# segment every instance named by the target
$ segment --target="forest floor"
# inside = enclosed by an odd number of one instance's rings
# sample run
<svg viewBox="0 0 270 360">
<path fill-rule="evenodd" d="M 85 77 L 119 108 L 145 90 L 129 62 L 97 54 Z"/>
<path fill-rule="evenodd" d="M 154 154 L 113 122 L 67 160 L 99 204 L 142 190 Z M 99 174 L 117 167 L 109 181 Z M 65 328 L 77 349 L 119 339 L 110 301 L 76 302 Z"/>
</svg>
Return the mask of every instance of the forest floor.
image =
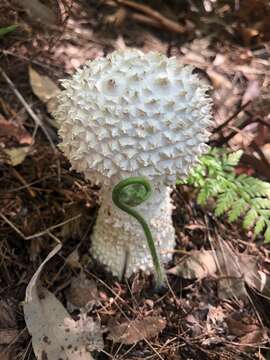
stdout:
<svg viewBox="0 0 270 360">
<path fill-rule="evenodd" d="M 2 0 L 0 6 L 0 28 L 18 23 L 16 30 L 0 37 L 0 296 L 0 360 L 24 360 L 35 359 L 30 336 L 25 323 L 23 310 L 26 288 L 37 269 L 58 242 L 62 242 L 62 248 L 42 270 L 42 285 L 54 294 L 77 320 L 84 309 L 85 315 L 100 323 L 104 344 L 97 346 L 93 356 L 97 359 L 144 359 L 189 360 L 270 359 L 268 332 L 270 328 L 270 303 L 268 297 L 255 291 L 246 280 L 245 273 L 256 278 L 258 269 L 268 276 L 270 269 L 269 245 L 265 244 L 262 238 L 255 239 L 252 232 L 243 231 L 240 224 L 230 225 L 225 218 L 217 219 L 211 210 L 211 204 L 206 208 L 197 206 L 193 190 L 178 185 L 172 194 L 175 203 L 174 220 L 177 237 L 177 245 L 174 258 L 167 268 L 172 269 L 180 262 L 181 276 L 169 271 L 168 279 L 169 287 L 160 293 L 154 291 L 152 278 L 143 274 L 137 274 L 127 281 L 117 281 L 94 263 L 89 252 L 90 236 L 99 205 L 99 188 L 84 180 L 82 175 L 69 170 L 69 163 L 58 149 L 57 125 L 50 114 L 54 98 L 61 87 L 60 79 L 68 77 L 87 60 L 103 56 L 116 49 L 135 47 L 145 51 L 153 50 L 179 58 L 182 62 L 194 65 L 202 78 L 213 86 L 214 111 L 216 124 L 210 142 L 211 146 L 224 147 L 233 150 L 242 149 L 244 154 L 237 170 L 270 181 L 270 26 L 270 7 L 267 1 L 260 0 L 230 1 L 152 1 L 106 0 L 14 1 Z M 209 274 L 187 274 L 188 270 L 197 272 L 187 260 L 187 252 L 205 254 L 204 250 L 213 250 L 213 242 L 229 259 L 234 254 L 244 254 L 246 260 L 238 260 L 243 271 L 243 277 L 221 283 L 224 278 L 211 275 L 209 259 L 200 254 Z M 48 359 L 43 352 L 38 359 Z"/>
</svg>

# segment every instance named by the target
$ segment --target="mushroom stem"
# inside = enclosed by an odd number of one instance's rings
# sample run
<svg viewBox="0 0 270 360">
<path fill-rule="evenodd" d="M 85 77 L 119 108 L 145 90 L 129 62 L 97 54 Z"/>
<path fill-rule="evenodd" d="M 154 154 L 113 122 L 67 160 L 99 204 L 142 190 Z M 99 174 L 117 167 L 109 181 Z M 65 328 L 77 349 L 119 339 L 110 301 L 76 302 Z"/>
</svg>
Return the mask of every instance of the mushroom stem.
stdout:
<svg viewBox="0 0 270 360">
<path fill-rule="evenodd" d="M 124 276 L 129 277 L 134 271 L 143 270 L 153 271 L 153 263 L 146 239 L 145 232 L 137 218 L 131 216 L 117 207 L 113 202 L 112 195 L 112 191 L 115 185 L 113 185 L 102 188 L 102 195 L 101 204 L 92 236 L 91 252 L 94 258 L 106 266 L 109 271 L 119 278 Z M 145 202 L 133 203 L 143 221 L 150 226 L 153 237 L 153 242 L 156 250 L 156 255 L 160 253 L 160 261 L 165 262 L 169 261 L 172 256 L 175 243 L 175 231 L 172 222 L 172 211 L 173 207 L 170 196 L 171 190 L 169 187 L 162 185 L 154 185 L 152 196 Z M 160 273 L 158 283 L 165 276 Z"/>
<path fill-rule="evenodd" d="M 136 219 L 142 227 L 147 241 L 148 246 L 152 259 L 155 270 L 156 281 L 158 287 L 164 284 L 165 279 L 165 275 L 164 270 L 161 264 L 159 255 L 157 251 L 153 237 L 150 228 L 144 218 L 133 208 L 139 205 L 149 199 L 152 194 L 152 190 L 150 182 L 146 178 L 140 177 L 130 177 L 119 182 L 113 189 L 112 194 L 112 198 L 114 203 L 117 207 Z"/>
</svg>

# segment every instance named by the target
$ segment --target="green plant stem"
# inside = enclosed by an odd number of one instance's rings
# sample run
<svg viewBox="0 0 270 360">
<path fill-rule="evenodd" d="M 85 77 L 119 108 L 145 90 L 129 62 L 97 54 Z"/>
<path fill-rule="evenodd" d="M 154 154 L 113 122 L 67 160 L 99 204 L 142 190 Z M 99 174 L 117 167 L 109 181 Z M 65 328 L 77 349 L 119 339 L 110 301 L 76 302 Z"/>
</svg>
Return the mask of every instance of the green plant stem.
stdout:
<svg viewBox="0 0 270 360">
<path fill-rule="evenodd" d="M 1 27 L 0 30 L 0 39 L 4 37 L 7 34 L 14 31 L 17 27 L 17 25 L 12 25 L 5 27 Z"/>
<path fill-rule="evenodd" d="M 151 255 L 155 270 L 156 274 L 156 281 L 158 286 L 164 285 L 165 277 L 164 270 L 163 270 L 158 253 L 157 252 L 150 228 L 145 220 L 133 207 L 136 206 L 145 201 L 151 196 L 152 190 L 150 182 L 146 179 L 142 177 L 131 177 L 121 181 L 113 188 L 112 195 L 112 199 L 115 205 L 122 210 L 135 218 L 141 225 L 143 229 Z M 122 196 L 121 196 L 128 186 L 133 185 L 143 185 L 145 192 L 140 199 L 130 199 L 131 201 L 129 203 L 124 201 Z"/>
</svg>

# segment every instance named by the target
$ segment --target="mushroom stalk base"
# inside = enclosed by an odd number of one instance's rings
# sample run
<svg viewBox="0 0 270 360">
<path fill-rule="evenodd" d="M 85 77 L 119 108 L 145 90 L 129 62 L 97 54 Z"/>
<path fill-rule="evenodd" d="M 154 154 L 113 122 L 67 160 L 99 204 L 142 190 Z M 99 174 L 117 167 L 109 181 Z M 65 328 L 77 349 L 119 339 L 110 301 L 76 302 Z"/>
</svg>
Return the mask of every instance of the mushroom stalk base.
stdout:
<svg viewBox="0 0 270 360">
<path fill-rule="evenodd" d="M 91 253 L 95 259 L 106 267 L 114 275 L 121 279 L 124 276 L 128 277 L 138 270 L 153 271 L 153 265 L 152 260 L 145 236 L 141 226 L 138 221 L 115 206 L 112 201 L 112 187 L 105 187 L 102 192 L 102 200 L 97 219 L 93 232 L 92 237 Z M 175 232 L 172 221 L 172 213 L 173 207 L 170 195 L 171 189 L 165 186 L 161 187 L 160 186 L 153 189 L 152 197 L 144 203 L 135 208 L 145 219 L 149 225 L 159 253 L 162 262 L 167 262 L 172 258 L 173 250 L 175 246 Z"/>
</svg>

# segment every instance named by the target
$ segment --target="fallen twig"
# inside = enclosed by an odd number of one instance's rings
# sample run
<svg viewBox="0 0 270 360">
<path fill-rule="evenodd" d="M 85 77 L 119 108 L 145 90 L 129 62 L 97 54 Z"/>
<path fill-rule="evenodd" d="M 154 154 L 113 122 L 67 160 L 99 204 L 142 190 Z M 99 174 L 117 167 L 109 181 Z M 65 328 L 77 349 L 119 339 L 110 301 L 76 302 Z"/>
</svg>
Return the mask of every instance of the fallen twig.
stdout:
<svg viewBox="0 0 270 360">
<path fill-rule="evenodd" d="M 223 145 L 228 143 L 233 137 L 247 126 L 251 124 L 252 123 L 256 123 L 257 121 L 250 118 L 248 118 L 245 120 L 240 124 L 236 127 L 231 127 L 229 128 L 234 129 L 226 136 L 216 140 L 210 140 L 208 143 L 208 145 L 212 146 L 216 146 L 218 147 L 223 146 Z"/>
<path fill-rule="evenodd" d="M 35 234 L 29 236 L 25 236 L 21 230 L 16 227 L 3 213 L 0 213 L 0 217 L 18 234 L 25 240 L 31 240 L 44 235 L 48 235 L 52 237 L 53 235 L 51 232 L 51 230 L 53 230 L 64 225 L 77 219 L 81 217 L 83 215 L 79 214 L 69 219 L 67 219 L 67 220 L 52 226 L 42 231 Z"/>
<path fill-rule="evenodd" d="M 252 102 L 250 101 L 249 101 L 244 104 L 240 106 L 240 108 L 235 111 L 232 115 L 221 124 L 212 130 L 212 132 L 213 134 L 220 131 L 221 130 L 232 120 L 241 112 Z"/>
<path fill-rule="evenodd" d="M 14 168 L 12 168 L 13 174 L 14 172 L 15 177 L 17 177 L 19 181 L 23 184 L 32 198 L 35 198 L 36 196 L 36 194 L 34 190 L 30 188 L 32 187 L 31 186 L 27 184 L 27 183 L 21 174 Z"/>
<path fill-rule="evenodd" d="M 137 3 L 130 0 L 116 0 L 116 4 L 117 3 L 136 10 L 143 13 L 151 18 L 155 20 L 163 26 L 163 28 L 175 33 L 182 34 L 186 32 L 186 28 L 178 23 L 164 16 L 157 11 L 146 5 Z M 146 19 L 139 16 L 138 18 L 139 13 L 135 16 L 142 21 L 146 22 Z M 149 20 L 149 25 L 154 23 L 151 23 Z"/>
<path fill-rule="evenodd" d="M 21 103 L 25 108 L 28 113 L 34 121 L 37 127 L 40 127 L 44 133 L 48 140 L 54 152 L 57 153 L 57 149 L 55 145 L 50 136 L 48 131 L 39 118 L 27 103 L 23 96 L 21 94 L 18 90 L 15 85 L 2 68 L 0 66 L 0 72 L 3 77 L 10 87 L 13 92 Z"/>
<path fill-rule="evenodd" d="M 145 25 L 151 26 L 156 28 L 160 28 L 160 22 L 148 16 L 135 12 L 131 14 L 130 13 L 130 18 L 133 19 L 133 20 Z"/>
</svg>

